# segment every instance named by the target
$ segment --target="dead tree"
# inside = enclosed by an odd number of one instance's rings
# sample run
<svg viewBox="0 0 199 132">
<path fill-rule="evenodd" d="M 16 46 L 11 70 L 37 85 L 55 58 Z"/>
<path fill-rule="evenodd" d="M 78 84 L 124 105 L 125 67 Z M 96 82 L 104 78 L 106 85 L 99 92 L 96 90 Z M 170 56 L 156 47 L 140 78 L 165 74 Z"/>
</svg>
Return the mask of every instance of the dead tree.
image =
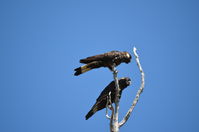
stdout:
<svg viewBox="0 0 199 132">
<path fill-rule="evenodd" d="M 134 100 L 133 101 L 131 106 L 126 114 L 122 120 L 122 121 L 119 122 L 118 120 L 119 112 L 119 101 L 120 103 L 119 95 L 120 89 L 119 87 L 117 73 L 118 73 L 114 65 L 113 68 L 113 76 L 115 83 L 116 91 L 115 102 L 115 106 L 114 108 L 111 101 L 111 97 L 110 94 L 112 93 L 109 93 L 109 96 L 107 98 L 106 112 L 106 116 L 110 121 L 110 131 L 113 132 L 119 132 L 119 128 L 123 126 L 126 123 L 135 107 L 138 101 L 140 96 L 143 91 L 145 83 L 144 73 L 139 60 L 139 57 L 136 51 L 138 50 L 134 47 L 133 51 L 137 65 L 141 74 L 141 85 L 138 91 Z M 111 116 L 108 115 L 108 109 L 112 110 L 111 111 Z M 112 105 L 107 105 L 110 104 Z"/>
</svg>

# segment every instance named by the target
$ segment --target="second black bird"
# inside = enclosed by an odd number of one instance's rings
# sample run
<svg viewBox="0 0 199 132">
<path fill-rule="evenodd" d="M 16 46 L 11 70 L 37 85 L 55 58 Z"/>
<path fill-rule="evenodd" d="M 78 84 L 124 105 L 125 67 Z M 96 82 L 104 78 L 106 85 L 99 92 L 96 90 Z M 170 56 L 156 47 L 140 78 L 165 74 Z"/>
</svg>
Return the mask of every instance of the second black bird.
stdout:
<svg viewBox="0 0 199 132">
<path fill-rule="evenodd" d="M 115 85 L 115 81 L 112 81 L 108 86 L 107 85 L 96 100 L 96 102 L 86 116 L 86 120 L 88 119 L 94 114 L 98 111 L 103 109 L 106 108 L 107 100 L 107 96 L 109 96 L 109 92 L 111 92 L 111 102 L 114 103 L 115 101 L 115 96 L 116 90 Z M 120 95 L 119 99 L 121 96 L 122 92 L 125 88 L 131 84 L 131 82 L 130 78 L 126 77 L 125 77 L 123 78 L 122 78 L 118 80 L 120 89 L 121 89 L 119 95 Z"/>
</svg>

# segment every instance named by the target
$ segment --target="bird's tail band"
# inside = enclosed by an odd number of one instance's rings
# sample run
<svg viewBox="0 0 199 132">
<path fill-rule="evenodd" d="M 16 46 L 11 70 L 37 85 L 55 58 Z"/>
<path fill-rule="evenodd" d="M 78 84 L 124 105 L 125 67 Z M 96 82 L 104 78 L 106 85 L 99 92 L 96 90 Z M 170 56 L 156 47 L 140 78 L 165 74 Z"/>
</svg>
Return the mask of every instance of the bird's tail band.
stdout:
<svg viewBox="0 0 199 132">
<path fill-rule="evenodd" d="M 83 66 L 82 66 L 78 68 L 75 69 L 75 71 L 76 71 L 74 75 L 77 76 L 90 70 L 92 69 L 87 66 L 89 65 L 85 65 Z"/>
</svg>

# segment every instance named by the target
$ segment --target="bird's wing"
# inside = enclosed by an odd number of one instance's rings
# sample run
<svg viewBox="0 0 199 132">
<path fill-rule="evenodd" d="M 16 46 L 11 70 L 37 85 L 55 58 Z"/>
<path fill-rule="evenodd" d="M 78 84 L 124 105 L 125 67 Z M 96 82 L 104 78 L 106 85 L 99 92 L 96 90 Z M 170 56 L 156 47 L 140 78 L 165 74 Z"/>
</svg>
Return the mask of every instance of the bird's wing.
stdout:
<svg viewBox="0 0 199 132">
<path fill-rule="evenodd" d="M 105 87 L 103 91 L 101 92 L 99 96 L 96 100 L 96 101 L 100 101 L 101 100 L 106 99 L 109 94 L 109 92 L 110 92 L 114 91 L 115 87 L 115 83 L 113 80 L 109 85 Z"/>
<path fill-rule="evenodd" d="M 120 52 L 118 51 L 113 51 L 109 52 L 102 54 L 97 55 L 85 58 L 86 59 L 82 59 L 81 58 L 80 63 L 85 63 L 85 64 L 95 61 L 108 61 L 112 60 L 116 57 L 119 56 Z"/>
</svg>

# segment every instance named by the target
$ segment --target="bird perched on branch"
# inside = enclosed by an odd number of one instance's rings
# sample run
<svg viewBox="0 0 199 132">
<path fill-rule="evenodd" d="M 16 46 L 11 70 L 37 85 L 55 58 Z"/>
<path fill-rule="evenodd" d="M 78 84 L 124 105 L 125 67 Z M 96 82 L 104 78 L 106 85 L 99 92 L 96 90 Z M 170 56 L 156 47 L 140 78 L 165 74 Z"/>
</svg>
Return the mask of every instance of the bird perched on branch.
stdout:
<svg viewBox="0 0 199 132">
<path fill-rule="evenodd" d="M 90 70 L 97 68 L 104 67 L 108 67 L 112 72 L 113 70 L 113 66 L 117 66 L 122 63 L 124 62 L 125 63 L 129 63 L 131 60 L 131 56 L 128 52 L 113 51 L 109 52 L 102 54 L 97 55 L 85 58 L 86 59 L 82 59 L 81 58 L 80 63 L 83 63 L 87 65 L 84 65 L 78 68 L 74 69 L 75 72 L 74 75 L 77 76 Z"/>
<path fill-rule="evenodd" d="M 96 100 L 96 102 L 86 116 L 85 115 L 86 120 L 88 119 L 94 114 L 98 111 L 103 109 L 106 108 L 107 100 L 108 95 L 109 97 L 109 92 L 111 92 L 111 102 L 114 103 L 115 101 L 116 89 L 115 85 L 115 81 L 112 81 L 108 86 L 107 85 Z M 120 89 L 119 98 L 121 97 L 122 92 L 125 88 L 131 84 L 131 82 L 130 78 L 126 77 L 119 79 L 118 81 Z"/>
</svg>

